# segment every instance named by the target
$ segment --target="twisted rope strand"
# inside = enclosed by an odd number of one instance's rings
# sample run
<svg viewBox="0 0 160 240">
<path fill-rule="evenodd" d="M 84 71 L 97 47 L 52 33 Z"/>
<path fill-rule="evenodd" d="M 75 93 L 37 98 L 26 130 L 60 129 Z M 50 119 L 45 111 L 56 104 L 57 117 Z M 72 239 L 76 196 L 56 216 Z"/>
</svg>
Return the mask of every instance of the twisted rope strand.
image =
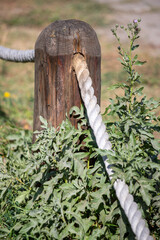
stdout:
<svg viewBox="0 0 160 240">
<path fill-rule="evenodd" d="M 0 47 L 0 59 L 7 60 L 5 61 L 21 62 L 34 62 L 35 55 L 35 51 L 33 50 L 17 50 L 8 48 L 1 46 Z"/>
<path fill-rule="evenodd" d="M 112 146 L 104 124 L 100 112 L 100 107 L 97 103 L 97 99 L 94 94 L 94 90 L 92 86 L 92 80 L 89 75 L 89 71 L 85 60 L 83 56 L 79 54 L 74 55 L 73 64 L 77 77 L 77 78 L 81 92 L 82 99 L 86 108 L 89 121 L 91 127 L 94 133 L 98 147 L 101 149 L 111 150 Z M 116 194 L 121 206 L 125 212 L 126 215 L 131 225 L 132 229 L 138 240 L 154 240 L 150 235 L 149 229 L 145 226 L 145 222 L 142 218 L 142 214 L 138 209 L 138 205 L 134 202 L 133 195 L 129 194 L 129 190 L 127 185 L 123 180 L 117 179 L 114 184 L 114 187 Z M 104 163 L 105 163 L 105 167 L 111 181 L 113 172 L 109 165 L 107 161 L 107 157 L 103 157 Z"/>
</svg>

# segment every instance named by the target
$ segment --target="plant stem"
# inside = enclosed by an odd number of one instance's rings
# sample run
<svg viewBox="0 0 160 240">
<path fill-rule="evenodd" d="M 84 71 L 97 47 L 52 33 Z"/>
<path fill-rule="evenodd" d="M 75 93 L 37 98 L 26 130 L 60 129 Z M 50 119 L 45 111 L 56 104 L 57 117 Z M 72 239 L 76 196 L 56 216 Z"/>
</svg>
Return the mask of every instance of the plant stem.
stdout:
<svg viewBox="0 0 160 240">
<path fill-rule="evenodd" d="M 134 82 L 133 77 L 132 62 L 132 48 L 134 40 L 133 38 L 130 44 L 129 57 L 128 55 L 129 59 L 129 72 L 131 80 L 130 84 L 130 88 L 129 103 L 129 114 L 131 112 L 132 98 L 133 92 L 133 88 Z"/>
<path fill-rule="evenodd" d="M 87 169 L 91 168 L 90 167 L 90 159 L 88 159 L 87 162 Z"/>
</svg>

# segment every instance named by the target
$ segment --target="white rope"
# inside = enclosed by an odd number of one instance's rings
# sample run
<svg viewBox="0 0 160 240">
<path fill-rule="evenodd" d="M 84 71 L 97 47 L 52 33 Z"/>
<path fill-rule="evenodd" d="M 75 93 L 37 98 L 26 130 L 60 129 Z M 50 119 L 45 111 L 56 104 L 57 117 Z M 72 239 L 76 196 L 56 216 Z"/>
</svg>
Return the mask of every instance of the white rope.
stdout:
<svg viewBox="0 0 160 240">
<path fill-rule="evenodd" d="M 112 146 L 104 124 L 100 112 L 100 107 L 97 103 L 97 99 L 94 94 L 94 90 L 92 86 L 92 80 L 89 75 L 89 71 L 85 60 L 83 56 L 79 54 L 75 54 L 73 60 L 73 64 L 77 77 L 77 78 L 81 92 L 82 99 L 86 108 L 89 121 L 91 127 L 94 133 L 98 147 L 101 149 L 111 150 Z M 142 218 L 142 214 L 138 209 L 138 205 L 134 202 L 133 195 L 129 194 L 129 190 L 127 185 L 123 180 L 117 179 L 114 184 L 114 188 L 116 192 L 117 197 L 131 225 L 132 229 L 138 240 L 154 240 L 150 235 L 149 229 L 145 226 L 146 224 Z M 107 161 L 107 157 L 103 158 L 105 165 L 105 167 L 110 179 L 112 178 L 112 174 L 113 172 L 109 165 Z"/>
<path fill-rule="evenodd" d="M 35 57 L 35 51 L 33 50 L 17 50 L 8 48 L 1 46 L 0 47 L 0 59 L 7 60 L 7 61 L 20 62 L 33 62 Z"/>
</svg>

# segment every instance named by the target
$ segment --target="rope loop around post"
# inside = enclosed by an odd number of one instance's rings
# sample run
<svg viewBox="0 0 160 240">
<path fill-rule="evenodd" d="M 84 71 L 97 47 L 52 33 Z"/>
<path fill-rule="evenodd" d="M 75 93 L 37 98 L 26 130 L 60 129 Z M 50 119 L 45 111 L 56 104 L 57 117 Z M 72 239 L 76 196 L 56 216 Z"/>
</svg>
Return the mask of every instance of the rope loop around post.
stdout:
<svg viewBox="0 0 160 240">
<path fill-rule="evenodd" d="M 110 143 L 109 138 L 104 122 L 103 124 L 102 118 L 100 112 L 100 107 L 97 103 L 97 99 L 94 94 L 94 90 L 92 86 L 92 81 L 89 75 L 89 71 L 86 62 L 84 58 L 81 54 L 75 54 L 73 61 L 73 66 L 75 70 L 81 93 L 82 98 L 87 111 L 87 113 L 90 125 L 94 133 L 98 147 L 101 149 L 111 150 L 112 146 L 111 141 Z M 114 184 L 114 188 L 118 199 L 130 223 L 132 229 L 138 240 L 153 240 L 153 236 L 150 236 L 150 232 L 146 225 L 145 221 L 142 219 L 142 215 L 138 207 L 137 203 L 134 202 L 133 195 L 129 194 L 129 190 L 127 185 L 123 180 L 117 179 Z M 107 161 L 107 157 L 103 157 L 104 163 L 105 163 L 105 167 L 110 179 L 112 178 L 113 171 L 110 167 L 109 163 Z"/>
</svg>

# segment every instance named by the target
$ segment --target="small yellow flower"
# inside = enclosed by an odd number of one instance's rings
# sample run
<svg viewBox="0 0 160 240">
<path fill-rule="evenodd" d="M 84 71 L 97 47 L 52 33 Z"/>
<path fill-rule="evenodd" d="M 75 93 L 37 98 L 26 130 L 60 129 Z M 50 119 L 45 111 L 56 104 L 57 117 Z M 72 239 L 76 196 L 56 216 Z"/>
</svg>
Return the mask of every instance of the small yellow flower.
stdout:
<svg viewBox="0 0 160 240">
<path fill-rule="evenodd" d="M 4 92 L 4 97 L 6 98 L 10 98 L 11 94 L 8 92 Z"/>
</svg>

